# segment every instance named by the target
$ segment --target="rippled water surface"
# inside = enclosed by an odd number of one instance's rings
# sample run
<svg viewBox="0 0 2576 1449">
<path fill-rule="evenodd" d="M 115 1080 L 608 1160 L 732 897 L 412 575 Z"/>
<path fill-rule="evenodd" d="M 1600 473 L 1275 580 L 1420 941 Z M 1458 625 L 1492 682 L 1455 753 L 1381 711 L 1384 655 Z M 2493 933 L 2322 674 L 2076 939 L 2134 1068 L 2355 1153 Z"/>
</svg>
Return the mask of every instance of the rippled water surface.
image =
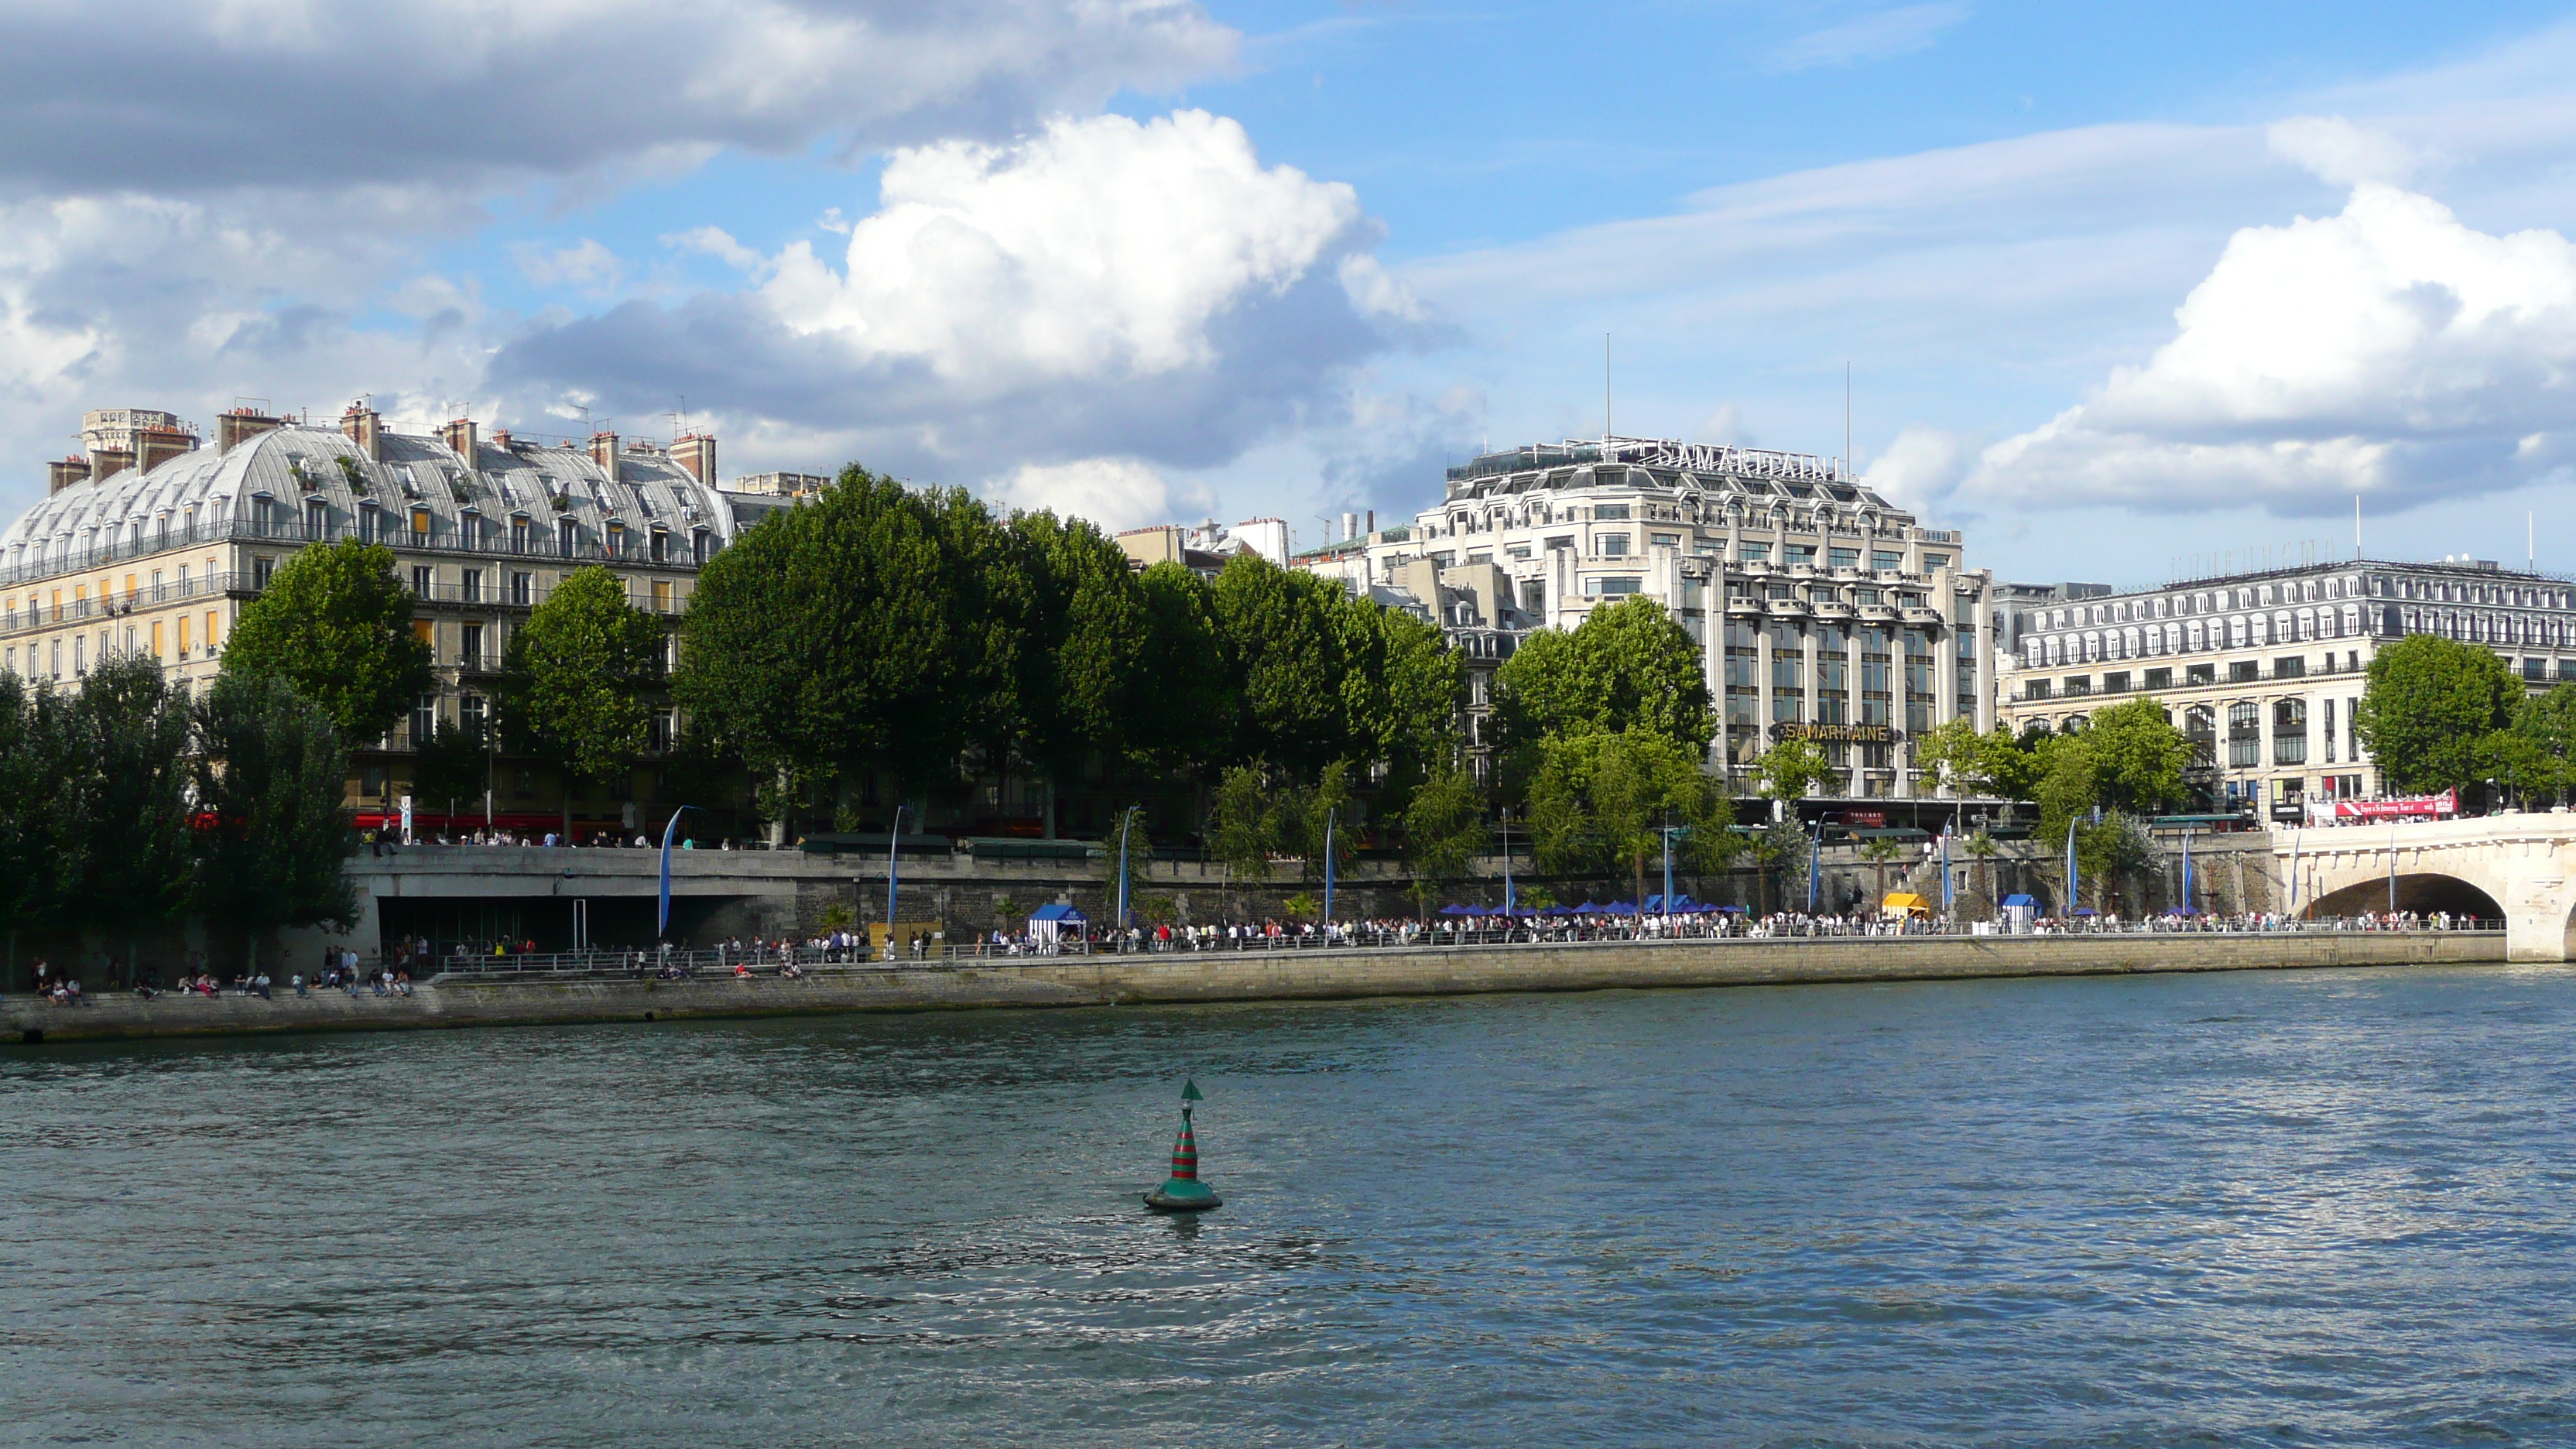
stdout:
<svg viewBox="0 0 2576 1449">
<path fill-rule="evenodd" d="M 2570 1264 L 2576 973 L 2502 968 L 1620 993 L 1384 1003 L 669 1024 L 0 1051 L 0 1442 L 323 1444 L 1522 1444 L 2576 1444 L 2576 1267 Z M 1228 1205 L 1197 1225 L 1147 1215 L 1135 1195 L 1159 1177 L 1182 1072 L 1200 1081 L 1203 1168 Z"/>
</svg>

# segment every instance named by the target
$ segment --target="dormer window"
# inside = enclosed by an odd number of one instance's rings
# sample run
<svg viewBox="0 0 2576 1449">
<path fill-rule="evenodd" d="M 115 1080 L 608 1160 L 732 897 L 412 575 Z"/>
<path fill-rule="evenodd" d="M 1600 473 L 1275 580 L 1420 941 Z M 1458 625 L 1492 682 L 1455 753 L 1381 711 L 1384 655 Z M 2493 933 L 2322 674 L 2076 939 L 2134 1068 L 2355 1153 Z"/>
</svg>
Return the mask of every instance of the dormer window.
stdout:
<svg viewBox="0 0 2576 1449">
<path fill-rule="evenodd" d="M 414 507 L 410 513 L 410 523 L 415 542 L 426 541 L 432 530 L 432 514 L 426 507 Z"/>
<path fill-rule="evenodd" d="M 372 500 L 361 500 L 358 511 L 359 536 L 363 543 L 373 544 L 379 541 L 381 530 L 381 518 L 379 506 Z"/>
<path fill-rule="evenodd" d="M 317 541 L 323 538 L 328 525 L 328 504 L 322 497 L 315 496 L 305 499 L 305 530 L 308 538 Z"/>
</svg>

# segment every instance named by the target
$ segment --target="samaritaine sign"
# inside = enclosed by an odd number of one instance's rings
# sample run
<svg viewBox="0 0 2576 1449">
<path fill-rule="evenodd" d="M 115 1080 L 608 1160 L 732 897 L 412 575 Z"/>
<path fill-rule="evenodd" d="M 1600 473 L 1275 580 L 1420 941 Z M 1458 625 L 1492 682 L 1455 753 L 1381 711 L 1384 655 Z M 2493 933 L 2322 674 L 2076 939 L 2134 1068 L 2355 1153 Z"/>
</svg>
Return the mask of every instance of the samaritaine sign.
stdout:
<svg viewBox="0 0 2576 1449">
<path fill-rule="evenodd" d="M 1829 724 L 1783 722 L 1772 725 L 1769 734 L 1774 742 L 1796 739 L 1834 743 L 1889 744 L 1902 743 L 1906 738 L 1905 732 L 1890 725 L 1858 724 Z"/>
</svg>

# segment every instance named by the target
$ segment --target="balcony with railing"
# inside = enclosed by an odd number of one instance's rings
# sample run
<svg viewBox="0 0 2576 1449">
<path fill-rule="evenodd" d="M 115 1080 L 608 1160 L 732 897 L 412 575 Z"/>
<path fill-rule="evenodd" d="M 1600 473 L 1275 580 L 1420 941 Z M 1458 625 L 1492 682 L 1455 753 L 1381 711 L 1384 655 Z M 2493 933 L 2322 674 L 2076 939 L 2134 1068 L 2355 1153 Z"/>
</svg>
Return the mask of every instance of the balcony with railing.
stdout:
<svg viewBox="0 0 2576 1449">
<path fill-rule="evenodd" d="M 596 538 L 564 541 L 558 533 L 490 528 L 471 535 L 450 529 L 425 532 L 383 527 L 364 529 L 354 522 L 314 524 L 282 518 L 266 521 L 225 518 L 177 528 L 156 529 L 78 550 L 67 550 L 0 568 L 0 587 L 74 575 L 106 565 L 217 543 L 255 542 L 297 546 L 356 538 L 409 552 L 469 557 L 613 563 L 622 566 L 692 571 L 700 565 L 695 540 L 703 536 L 708 558 L 721 546 L 718 536 L 702 524 L 685 531 L 665 531 L 664 557 L 654 558 L 650 531 L 632 529 L 616 547 Z"/>
</svg>

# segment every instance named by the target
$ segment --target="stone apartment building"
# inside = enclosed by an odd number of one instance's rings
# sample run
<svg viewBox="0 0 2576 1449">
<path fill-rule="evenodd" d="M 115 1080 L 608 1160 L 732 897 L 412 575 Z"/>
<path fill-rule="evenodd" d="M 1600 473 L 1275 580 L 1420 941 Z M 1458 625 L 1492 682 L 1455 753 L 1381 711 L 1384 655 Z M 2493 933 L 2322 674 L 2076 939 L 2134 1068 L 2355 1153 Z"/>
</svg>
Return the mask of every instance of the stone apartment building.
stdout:
<svg viewBox="0 0 2576 1449">
<path fill-rule="evenodd" d="M 1914 737 L 1954 717 L 1989 725 L 1996 656 L 1985 620 L 1993 579 L 1967 567 L 1959 533 L 1929 528 L 1821 457 L 1615 436 L 1493 452 L 1448 470 L 1443 498 L 1407 525 L 1322 551 L 1303 562 L 1439 623 L 1468 656 L 1470 746 L 1481 757 L 1490 745 L 1491 673 L 1532 628 L 1573 628 L 1598 607 L 1640 594 L 1660 601 L 1698 643 L 1723 726 L 1710 763 L 1749 788 L 1749 765 L 1772 743 L 1799 735 L 1819 741 L 1843 776 L 1829 792 L 1853 799 L 1916 798 L 1934 793 L 1914 759 Z"/>
<path fill-rule="evenodd" d="M 716 439 L 692 434 L 665 446 L 598 433 L 583 446 L 532 441 L 456 418 L 430 436 L 392 432 L 373 408 L 355 403 L 333 428 L 241 407 L 220 416 L 213 446 L 169 412 L 120 409 L 85 414 L 85 452 L 50 465 L 49 494 L 0 533 L 0 668 L 72 689 L 99 661 L 127 654 L 154 658 L 183 685 L 214 676 L 233 622 L 297 548 L 352 537 L 387 545 L 416 600 L 413 626 L 432 647 L 435 685 L 384 740 L 354 742 L 350 800 L 363 812 L 383 809 L 404 790 L 412 748 L 442 720 L 467 725 L 489 717 L 509 635 L 572 569 L 601 563 L 623 578 L 633 604 L 676 620 L 700 566 L 758 516 L 790 498 L 731 494 L 715 487 Z M 526 762 L 497 755 L 492 772 L 492 813 L 552 821 L 562 805 L 555 782 Z M 482 822 L 486 803 L 477 799 L 457 823 Z M 666 711 L 657 723 L 657 745 L 667 743 L 674 724 Z"/>
<path fill-rule="evenodd" d="M 2035 600 L 2015 624 L 2018 646 L 2000 681 L 1999 717 L 2016 732 L 2079 728 L 2092 711 L 2142 694 L 2155 696 L 2194 746 L 2193 780 L 2209 809 L 2254 811 L 2273 820 L 2295 820 L 2310 799 L 2364 798 L 2383 792 L 2380 776 L 2352 731 L 2353 712 L 2364 692 L 2363 672 L 2380 647 L 2411 634 L 2427 633 L 2493 648 L 2533 690 L 2576 677 L 2576 585 L 2539 575 L 2507 571 L 2488 561 L 2450 559 L 2424 564 L 2359 561 L 2179 581 L 2156 589 Z"/>
</svg>

